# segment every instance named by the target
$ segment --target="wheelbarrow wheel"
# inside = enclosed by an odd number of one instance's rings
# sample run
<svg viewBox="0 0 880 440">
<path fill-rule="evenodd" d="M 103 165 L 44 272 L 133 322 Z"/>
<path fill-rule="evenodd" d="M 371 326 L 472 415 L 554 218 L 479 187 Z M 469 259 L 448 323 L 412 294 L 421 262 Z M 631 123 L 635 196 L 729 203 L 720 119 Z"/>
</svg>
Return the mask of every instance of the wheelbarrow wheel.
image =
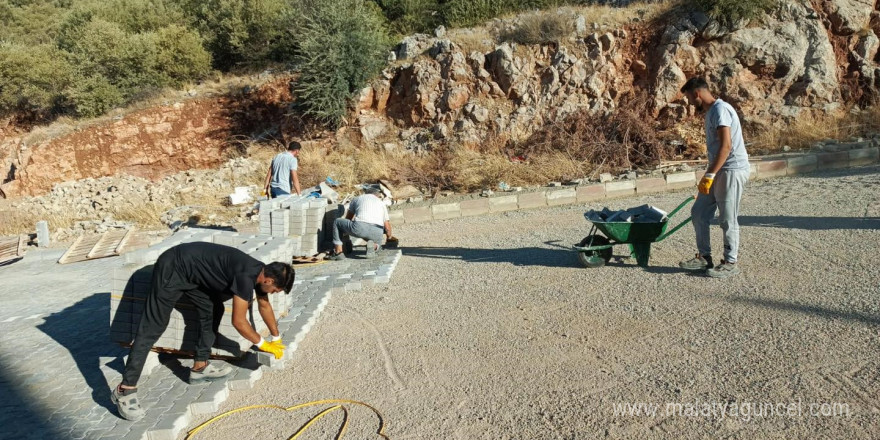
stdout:
<svg viewBox="0 0 880 440">
<path fill-rule="evenodd" d="M 610 248 L 598 250 L 586 251 L 578 252 L 578 258 L 582 265 L 588 268 L 596 268 L 604 266 L 612 258 L 612 249 Z M 581 247 L 608 245 L 611 242 L 605 237 L 601 235 L 591 235 L 584 238 L 579 245 Z"/>
</svg>

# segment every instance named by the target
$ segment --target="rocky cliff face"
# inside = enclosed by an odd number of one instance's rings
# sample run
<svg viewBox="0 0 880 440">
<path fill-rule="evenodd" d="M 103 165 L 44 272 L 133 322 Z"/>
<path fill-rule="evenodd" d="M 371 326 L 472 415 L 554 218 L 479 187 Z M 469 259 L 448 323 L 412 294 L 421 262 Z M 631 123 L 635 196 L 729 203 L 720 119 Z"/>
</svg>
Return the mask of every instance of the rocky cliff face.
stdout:
<svg viewBox="0 0 880 440">
<path fill-rule="evenodd" d="M 499 133 L 520 141 L 543 125 L 585 108 L 591 112 L 613 112 L 622 95 L 633 93 L 652 97 L 653 117 L 670 122 L 694 113 L 678 92 L 688 77 L 701 76 L 710 80 L 719 95 L 735 105 L 752 128 L 783 124 L 807 112 L 831 113 L 851 104 L 863 105 L 876 98 L 880 87 L 880 60 L 878 56 L 880 17 L 876 4 L 853 0 L 833 0 L 814 4 L 802 2 L 784 4 L 760 21 L 728 28 L 698 12 L 673 11 L 650 24 L 635 22 L 616 29 L 599 31 L 572 12 L 577 32 L 561 44 L 530 46 L 502 43 L 491 52 L 466 52 L 441 30 L 432 36 L 419 34 L 405 39 L 393 53 L 399 64 L 386 70 L 377 83 L 362 92 L 356 115 L 356 128 L 366 143 L 380 143 L 386 148 L 421 149 L 430 139 L 477 143 Z M 517 18 L 496 23 L 496 27 L 517 26 Z"/>
<path fill-rule="evenodd" d="M 395 49 L 388 69 L 360 94 L 351 123 L 326 140 L 397 150 L 422 151 L 435 142 L 480 144 L 497 135 L 514 142 L 525 140 L 543 126 L 582 110 L 596 114 L 615 111 L 624 95 L 647 97 L 652 104 L 646 117 L 668 127 L 695 111 L 677 93 L 688 77 L 700 75 L 709 79 L 720 96 L 734 105 L 751 131 L 785 123 L 807 113 L 832 113 L 853 104 L 864 105 L 877 98 L 880 87 L 880 10 L 868 0 L 815 0 L 784 3 L 759 21 L 728 28 L 697 12 L 673 11 L 653 21 L 634 20 L 617 27 L 590 22 L 573 8 L 541 13 L 565 15 L 574 28 L 571 35 L 554 44 L 526 45 L 504 42 L 479 50 L 470 49 L 444 30 L 407 37 Z M 193 99 L 136 113 L 36 143 L 33 137 L 0 133 L 0 163 L 3 173 L 0 189 L 5 196 L 45 193 L 57 182 L 125 173 L 154 180 L 179 170 L 216 166 L 237 137 L 258 138 L 264 133 L 301 135 L 302 125 L 287 113 L 291 77 L 283 77 L 262 88 L 243 95 Z M 484 33 L 490 40 L 521 22 L 523 16 L 495 21 Z"/>
</svg>

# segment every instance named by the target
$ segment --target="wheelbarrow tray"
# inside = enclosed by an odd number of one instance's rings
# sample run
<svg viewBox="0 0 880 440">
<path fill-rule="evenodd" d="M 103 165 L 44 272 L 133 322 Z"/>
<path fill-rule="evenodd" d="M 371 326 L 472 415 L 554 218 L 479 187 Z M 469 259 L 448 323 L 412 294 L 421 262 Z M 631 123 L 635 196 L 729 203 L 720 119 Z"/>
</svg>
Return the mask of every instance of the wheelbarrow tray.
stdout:
<svg viewBox="0 0 880 440">
<path fill-rule="evenodd" d="M 665 219 L 660 222 L 639 222 L 635 223 L 631 222 L 592 222 L 596 227 L 600 231 L 607 237 L 615 242 L 621 243 L 649 242 L 653 242 L 665 233 L 669 221 Z"/>
<path fill-rule="evenodd" d="M 592 224 L 590 234 L 577 245 L 572 247 L 579 253 L 579 258 L 586 267 L 599 267 L 608 262 L 612 255 L 610 250 L 614 245 L 623 244 L 629 244 L 631 255 L 635 257 L 639 266 L 647 267 L 650 254 L 651 244 L 661 241 L 678 230 L 691 221 L 690 216 L 667 232 L 668 221 L 672 217 L 689 203 L 696 199 L 691 196 L 680 204 L 660 222 L 609 222 L 595 221 L 587 217 Z M 594 233 L 597 231 L 603 232 L 604 237 Z"/>
</svg>

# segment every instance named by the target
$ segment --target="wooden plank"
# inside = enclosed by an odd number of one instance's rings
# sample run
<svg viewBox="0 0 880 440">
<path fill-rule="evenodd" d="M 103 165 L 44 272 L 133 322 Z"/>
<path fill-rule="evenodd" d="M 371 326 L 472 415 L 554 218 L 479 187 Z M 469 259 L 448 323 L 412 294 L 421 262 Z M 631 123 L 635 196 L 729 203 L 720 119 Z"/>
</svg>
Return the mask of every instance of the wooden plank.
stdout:
<svg viewBox="0 0 880 440">
<path fill-rule="evenodd" d="M 119 255 L 121 250 L 132 235 L 134 228 L 123 229 L 115 229 L 107 231 L 102 234 L 85 238 L 85 235 L 79 237 L 77 240 L 59 260 L 59 264 L 102 258 Z"/>
<path fill-rule="evenodd" d="M 24 234 L 19 236 L 18 247 L 18 255 L 23 257 L 26 251 L 26 242 Z"/>
<path fill-rule="evenodd" d="M 126 230 L 124 236 L 120 239 L 119 243 L 115 249 L 115 253 L 118 255 L 121 254 L 122 250 L 126 244 L 130 241 L 134 234 L 135 228 L 131 227 Z"/>
<path fill-rule="evenodd" d="M 68 261 L 68 256 L 73 250 L 77 248 L 84 238 L 84 235 L 80 235 L 75 241 L 62 256 L 58 261 L 59 264 L 66 264 Z"/>
<path fill-rule="evenodd" d="M 96 243 L 100 240 L 101 236 L 90 236 L 88 237 L 84 234 L 79 237 L 63 256 L 58 260 L 59 264 L 64 264 L 74 262 L 84 261 L 87 257 L 88 253 L 94 245 Z"/>
<path fill-rule="evenodd" d="M 107 243 L 110 239 L 108 232 L 104 232 L 106 233 L 101 234 L 98 239 L 86 255 L 87 259 L 91 259 L 96 257 L 99 253 L 98 252 L 98 247 L 102 245 Z"/>
</svg>

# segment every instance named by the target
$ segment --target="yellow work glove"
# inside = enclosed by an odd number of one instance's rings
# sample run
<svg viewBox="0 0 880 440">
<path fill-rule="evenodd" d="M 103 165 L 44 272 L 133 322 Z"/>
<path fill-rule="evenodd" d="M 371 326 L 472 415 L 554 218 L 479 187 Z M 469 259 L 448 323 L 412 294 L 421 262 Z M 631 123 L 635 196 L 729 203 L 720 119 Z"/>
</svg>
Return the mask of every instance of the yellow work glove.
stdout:
<svg viewBox="0 0 880 440">
<path fill-rule="evenodd" d="M 715 176 L 715 174 L 711 173 L 706 173 L 700 181 L 698 185 L 698 190 L 700 194 L 708 195 L 713 184 Z"/>
<path fill-rule="evenodd" d="M 274 344 L 281 347 L 282 350 L 286 348 L 286 347 L 283 343 L 282 339 L 280 335 L 276 337 L 270 335 L 268 341 L 269 343 Z"/>
<path fill-rule="evenodd" d="M 284 346 L 271 342 L 266 341 L 261 338 L 260 343 L 256 344 L 258 349 L 265 352 L 270 353 L 274 355 L 275 359 L 282 359 L 284 352 Z"/>
</svg>

